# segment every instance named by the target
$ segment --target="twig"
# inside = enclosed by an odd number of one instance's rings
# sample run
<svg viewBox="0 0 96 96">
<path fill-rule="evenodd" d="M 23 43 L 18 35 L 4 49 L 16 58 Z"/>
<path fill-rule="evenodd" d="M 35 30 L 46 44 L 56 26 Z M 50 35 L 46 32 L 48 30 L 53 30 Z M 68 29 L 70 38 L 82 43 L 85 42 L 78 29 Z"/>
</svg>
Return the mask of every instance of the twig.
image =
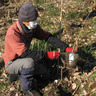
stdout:
<svg viewBox="0 0 96 96">
<path fill-rule="evenodd" d="M 61 66 L 61 82 L 62 80 L 62 79 L 63 75 L 62 77 L 63 68 Z"/>
<path fill-rule="evenodd" d="M 61 29 L 62 21 L 61 23 L 62 17 L 62 6 L 63 0 L 61 0 L 61 6 L 60 17 L 60 32 L 61 34 Z M 60 52 L 60 48 L 58 48 L 58 52 Z M 59 65 L 59 58 L 57 64 Z M 57 75 L 58 73 L 58 68 L 57 70 Z M 59 37 L 60 39 L 60 34 Z"/>
<path fill-rule="evenodd" d="M 73 52 L 74 50 L 77 51 L 78 49 L 78 38 L 76 37 L 75 41 L 76 41 L 73 47 Z"/>
<path fill-rule="evenodd" d="M 58 58 L 57 65 L 59 65 L 59 60 Z M 58 52 L 60 52 L 60 48 L 58 48 Z M 58 73 L 58 67 L 57 69 L 57 75 Z"/>
<path fill-rule="evenodd" d="M 74 96 L 74 95 L 79 88 L 81 86 L 79 85 L 75 90 L 72 95 L 73 96 Z"/>
<path fill-rule="evenodd" d="M 73 51 L 75 47 L 77 47 L 76 49 L 78 49 L 78 42 L 80 37 L 80 34 L 83 32 L 81 31 L 76 39 L 76 41 L 73 46 Z M 84 22 L 84 24 L 86 20 L 89 16 L 91 12 L 90 12 L 85 19 Z M 82 29 L 84 26 L 83 24 Z M 76 50 L 76 51 L 77 51 L 78 50 Z M 77 46 L 76 46 L 76 45 L 77 45 Z"/>
<path fill-rule="evenodd" d="M 95 91 L 96 91 L 96 86 L 92 91 L 87 93 L 87 95 L 89 95 Z"/>
<path fill-rule="evenodd" d="M 61 9 L 60 14 L 60 31 L 61 33 L 61 29 L 62 21 L 62 8 L 63 0 L 61 0 L 61 7 L 60 11 Z M 60 36 L 59 37 L 60 39 Z"/>
<path fill-rule="evenodd" d="M 63 67 L 61 67 L 61 80 L 62 82 L 63 74 L 63 70 L 66 66 L 65 67 L 65 62 L 61 56 L 61 60 L 63 64 Z M 66 71 L 66 70 L 65 69 L 65 71 Z"/>
</svg>

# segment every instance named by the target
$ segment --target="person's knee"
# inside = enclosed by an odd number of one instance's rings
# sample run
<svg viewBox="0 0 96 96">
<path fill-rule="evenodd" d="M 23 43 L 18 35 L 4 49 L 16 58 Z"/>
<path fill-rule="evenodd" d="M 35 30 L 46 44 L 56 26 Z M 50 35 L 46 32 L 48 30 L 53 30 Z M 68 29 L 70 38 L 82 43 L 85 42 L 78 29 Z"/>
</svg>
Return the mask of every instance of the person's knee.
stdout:
<svg viewBox="0 0 96 96">
<path fill-rule="evenodd" d="M 31 58 L 26 58 L 26 61 L 23 67 L 24 68 L 29 68 L 34 67 L 34 60 Z"/>
</svg>

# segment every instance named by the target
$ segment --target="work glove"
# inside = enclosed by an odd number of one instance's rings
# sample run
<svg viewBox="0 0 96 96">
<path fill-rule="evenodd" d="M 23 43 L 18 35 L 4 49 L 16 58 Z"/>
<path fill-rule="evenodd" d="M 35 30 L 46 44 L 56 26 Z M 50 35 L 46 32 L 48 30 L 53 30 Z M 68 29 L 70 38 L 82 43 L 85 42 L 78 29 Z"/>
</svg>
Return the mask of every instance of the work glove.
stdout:
<svg viewBox="0 0 96 96">
<path fill-rule="evenodd" d="M 76 52 L 72 50 L 74 49 L 72 48 L 67 47 L 65 50 L 65 52 L 71 52 L 75 53 Z"/>
<path fill-rule="evenodd" d="M 58 59 L 60 55 L 60 52 L 54 51 L 49 51 L 51 52 L 47 52 L 47 58 L 52 59 Z"/>
</svg>

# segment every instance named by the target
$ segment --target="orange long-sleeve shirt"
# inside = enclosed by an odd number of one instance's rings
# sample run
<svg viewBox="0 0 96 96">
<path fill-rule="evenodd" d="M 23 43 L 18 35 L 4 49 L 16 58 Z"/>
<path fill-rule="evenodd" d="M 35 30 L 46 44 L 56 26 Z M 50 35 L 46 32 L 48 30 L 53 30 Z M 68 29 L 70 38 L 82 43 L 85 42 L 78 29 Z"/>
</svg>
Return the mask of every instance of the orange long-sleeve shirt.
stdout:
<svg viewBox="0 0 96 96">
<path fill-rule="evenodd" d="M 9 27 L 5 37 L 5 47 L 4 54 L 2 56 L 4 60 L 5 64 L 9 65 L 8 64 L 8 61 L 10 61 L 19 57 L 27 48 L 26 43 L 25 45 L 24 39 L 31 38 L 36 38 L 42 40 L 43 40 L 47 39 L 50 34 L 51 33 L 44 31 L 38 24 L 37 26 L 32 33 L 33 34 L 23 34 L 22 28 L 21 27 L 19 23 L 19 21 L 15 22 L 12 26 Z"/>
</svg>

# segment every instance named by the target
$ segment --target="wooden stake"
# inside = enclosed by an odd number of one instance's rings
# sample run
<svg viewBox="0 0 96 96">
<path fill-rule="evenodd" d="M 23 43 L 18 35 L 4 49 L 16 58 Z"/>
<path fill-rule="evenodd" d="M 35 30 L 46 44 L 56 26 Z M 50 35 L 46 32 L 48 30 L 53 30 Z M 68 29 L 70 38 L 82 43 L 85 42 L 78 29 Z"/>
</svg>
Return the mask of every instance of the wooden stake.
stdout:
<svg viewBox="0 0 96 96">
<path fill-rule="evenodd" d="M 59 60 L 58 58 L 57 64 L 59 67 Z M 58 52 L 60 52 L 60 48 L 58 48 Z M 57 69 L 57 75 L 58 73 L 58 67 Z"/>
<path fill-rule="evenodd" d="M 62 8 L 63 0 L 61 0 L 61 6 L 60 17 L 60 31 L 61 33 L 61 29 L 62 21 Z M 60 36 L 59 35 L 59 37 L 60 37 Z"/>
</svg>

